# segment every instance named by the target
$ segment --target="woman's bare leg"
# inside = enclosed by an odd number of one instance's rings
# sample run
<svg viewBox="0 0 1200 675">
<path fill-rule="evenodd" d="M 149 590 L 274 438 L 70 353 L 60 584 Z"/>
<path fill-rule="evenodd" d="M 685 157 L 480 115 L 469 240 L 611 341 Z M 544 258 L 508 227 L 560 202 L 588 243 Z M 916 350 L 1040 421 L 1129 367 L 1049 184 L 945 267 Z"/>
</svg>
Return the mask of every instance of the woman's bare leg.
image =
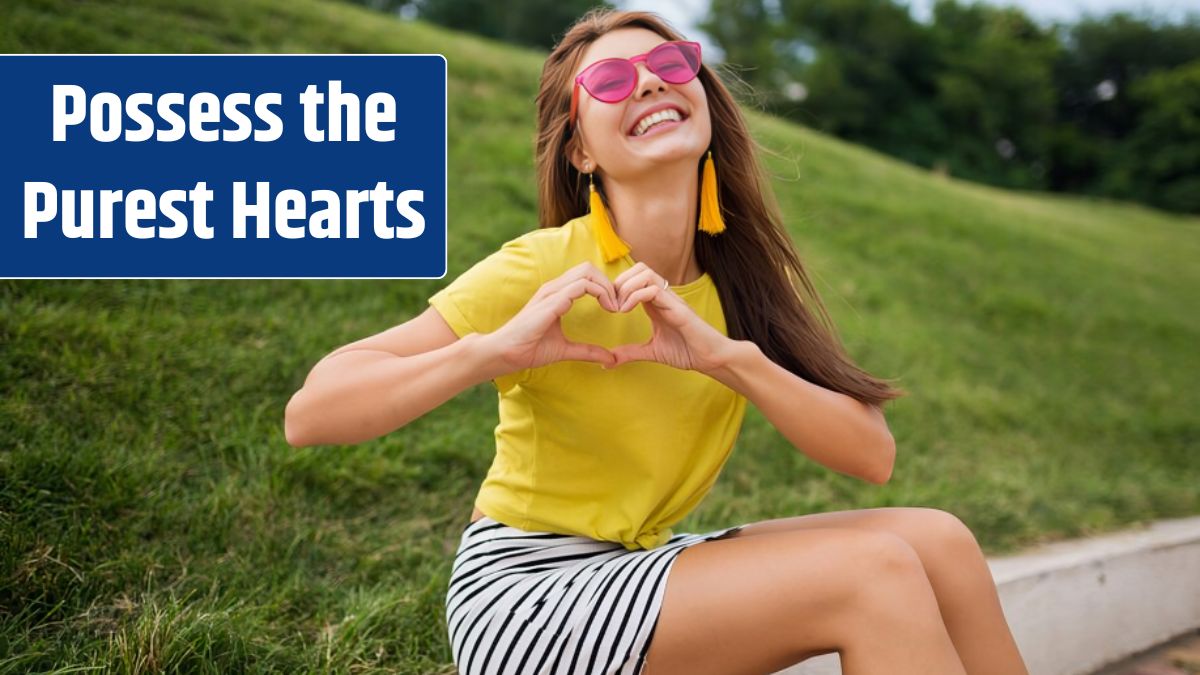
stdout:
<svg viewBox="0 0 1200 675">
<path fill-rule="evenodd" d="M 937 509 L 918 507 L 885 507 L 812 514 L 751 523 L 728 538 L 749 537 L 808 529 L 847 528 L 888 532 L 899 536 L 909 543 L 919 556 L 936 597 L 945 625 L 969 675 L 1028 675 L 1028 670 L 1023 661 L 1004 615 L 993 578 L 977 542 L 969 528 L 951 513 Z"/>
<path fill-rule="evenodd" d="M 816 654 L 839 651 L 844 675 L 872 675 L 885 672 L 897 675 L 966 675 L 939 614 L 935 597 L 916 552 L 899 537 L 887 533 L 850 529 L 807 529 L 746 537 L 718 539 L 694 545 L 679 553 L 668 576 L 663 605 L 641 675 L 761 675 L 778 671 Z"/>
</svg>

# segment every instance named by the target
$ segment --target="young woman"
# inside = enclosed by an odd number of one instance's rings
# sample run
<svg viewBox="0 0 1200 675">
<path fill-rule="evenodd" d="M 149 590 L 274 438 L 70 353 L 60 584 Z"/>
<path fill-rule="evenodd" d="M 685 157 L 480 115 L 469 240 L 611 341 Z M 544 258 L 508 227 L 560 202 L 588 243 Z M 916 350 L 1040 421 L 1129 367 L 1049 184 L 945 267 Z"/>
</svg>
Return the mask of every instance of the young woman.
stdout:
<svg viewBox="0 0 1200 675">
<path fill-rule="evenodd" d="M 804 515 L 736 526 L 699 534 L 671 530 L 706 494 L 722 469 L 750 401 L 803 453 L 830 468 L 880 485 L 891 476 L 895 448 L 880 405 L 904 393 L 863 372 L 848 358 L 769 198 L 745 123 L 731 95 L 700 59 L 700 50 L 651 13 L 592 11 L 569 30 L 545 62 L 538 102 L 537 162 L 542 227 L 511 240 L 430 298 L 430 309 L 402 325 L 345 346 L 321 360 L 287 407 L 287 437 L 293 445 L 360 442 L 394 431 L 470 386 L 492 379 L 500 395 L 496 453 L 454 557 L 445 614 L 453 656 L 461 675 L 500 673 L 706 674 L 771 673 L 818 654 L 839 652 L 844 673 L 1018 675 L 1027 673 L 1006 623 L 988 567 L 972 533 L 953 514 L 929 508 L 885 508 Z"/>
</svg>

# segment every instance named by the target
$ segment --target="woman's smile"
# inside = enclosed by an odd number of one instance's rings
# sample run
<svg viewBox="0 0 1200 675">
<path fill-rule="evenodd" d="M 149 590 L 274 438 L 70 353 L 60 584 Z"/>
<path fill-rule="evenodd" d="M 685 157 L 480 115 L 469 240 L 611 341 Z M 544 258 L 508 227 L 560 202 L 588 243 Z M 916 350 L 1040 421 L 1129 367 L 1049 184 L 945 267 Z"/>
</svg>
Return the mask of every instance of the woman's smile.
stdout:
<svg viewBox="0 0 1200 675">
<path fill-rule="evenodd" d="M 668 103 L 656 106 L 645 112 L 631 128 L 628 135 L 634 137 L 639 138 L 664 132 L 680 125 L 688 119 L 688 115 L 677 105 Z"/>
<path fill-rule="evenodd" d="M 680 120 L 667 120 L 656 122 L 650 125 L 648 129 L 642 133 L 636 133 L 631 136 L 639 139 L 661 134 L 679 126 L 687 121 L 685 118 Z"/>
</svg>

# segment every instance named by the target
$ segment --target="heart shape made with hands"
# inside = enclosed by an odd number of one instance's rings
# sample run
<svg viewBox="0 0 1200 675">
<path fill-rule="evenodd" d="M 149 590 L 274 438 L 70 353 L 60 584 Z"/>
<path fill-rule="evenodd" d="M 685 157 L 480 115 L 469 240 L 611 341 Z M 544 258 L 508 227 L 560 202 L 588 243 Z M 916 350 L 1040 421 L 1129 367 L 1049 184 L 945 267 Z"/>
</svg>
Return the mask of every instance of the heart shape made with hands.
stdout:
<svg viewBox="0 0 1200 675">
<path fill-rule="evenodd" d="M 639 304 L 650 318 L 652 329 L 651 338 L 643 343 L 625 344 L 610 348 L 599 347 L 613 356 L 613 363 L 601 367 L 607 371 L 632 361 L 651 361 L 685 370 L 704 370 L 714 365 L 713 356 L 727 338 L 701 318 L 686 302 L 668 287 L 663 289 L 664 278 L 643 263 L 639 262 L 607 284 L 613 288 L 613 296 L 592 293 L 600 307 L 612 313 L 627 313 Z M 602 289 L 607 290 L 606 285 L 599 282 Z"/>
</svg>

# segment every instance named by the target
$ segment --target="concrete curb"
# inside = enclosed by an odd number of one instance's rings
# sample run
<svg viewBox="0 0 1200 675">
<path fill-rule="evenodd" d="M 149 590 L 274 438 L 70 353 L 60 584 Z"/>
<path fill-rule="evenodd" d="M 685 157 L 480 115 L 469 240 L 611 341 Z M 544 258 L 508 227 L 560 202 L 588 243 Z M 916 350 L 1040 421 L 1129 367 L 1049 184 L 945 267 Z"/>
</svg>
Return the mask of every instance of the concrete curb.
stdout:
<svg viewBox="0 0 1200 675">
<path fill-rule="evenodd" d="M 989 558 L 988 562 L 1008 621 L 1031 675 L 1086 675 L 1200 626 L 1200 516 L 1154 522 L 1147 526 L 1091 538 L 1050 543 L 1010 556 Z M 836 653 L 811 658 L 776 675 L 841 675 L 840 661 Z"/>
</svg>

